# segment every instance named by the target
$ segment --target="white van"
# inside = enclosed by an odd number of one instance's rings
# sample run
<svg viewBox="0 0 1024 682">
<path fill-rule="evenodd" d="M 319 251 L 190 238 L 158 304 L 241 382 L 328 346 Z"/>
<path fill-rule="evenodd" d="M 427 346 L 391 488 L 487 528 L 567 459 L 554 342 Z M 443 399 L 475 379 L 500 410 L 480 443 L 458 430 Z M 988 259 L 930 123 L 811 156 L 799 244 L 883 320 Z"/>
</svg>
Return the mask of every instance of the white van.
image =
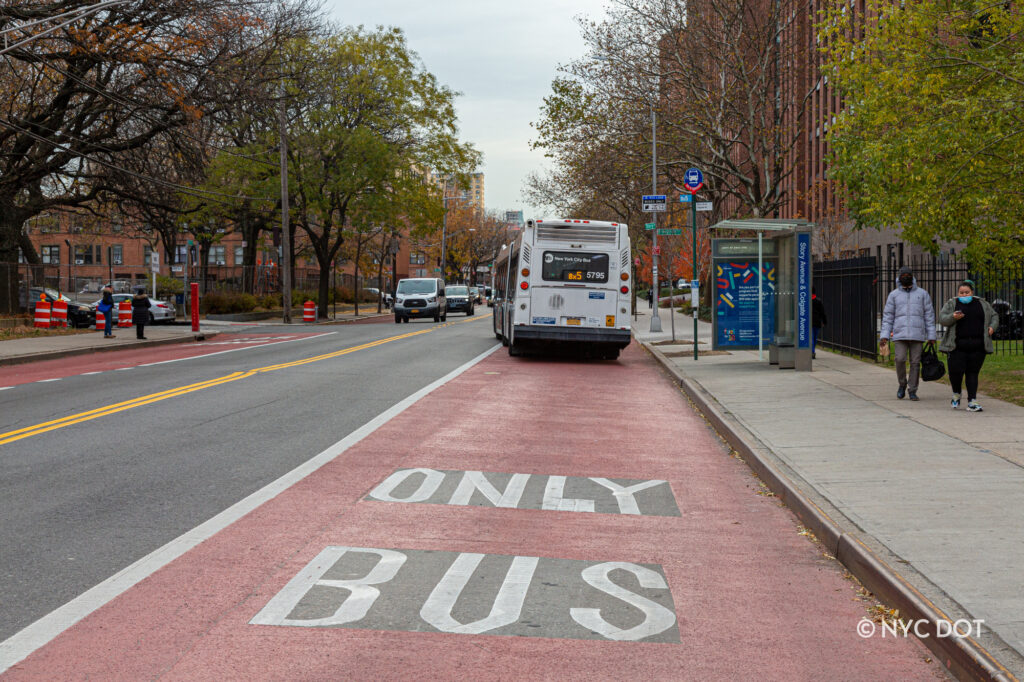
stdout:
<svg viewBox="0 0 1024 682">
<path fill-rule="evenodd" d="M 438 278 L 410 278 L 400 280 L 395 293 L 394 312 L 396 324 L 403 322 L 408 323 L 410 318 L 419 318 L 432 317 L 437 322 L 446 320 L 447 304 L 444 281 Z"/>
</svg>

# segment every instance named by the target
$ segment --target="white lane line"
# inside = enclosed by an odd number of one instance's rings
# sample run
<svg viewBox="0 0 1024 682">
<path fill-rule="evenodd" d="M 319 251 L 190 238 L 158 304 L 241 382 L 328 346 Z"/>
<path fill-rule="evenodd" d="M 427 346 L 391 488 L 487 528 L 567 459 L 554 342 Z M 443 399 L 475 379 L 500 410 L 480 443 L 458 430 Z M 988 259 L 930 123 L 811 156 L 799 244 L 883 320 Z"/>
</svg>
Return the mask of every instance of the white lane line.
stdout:
<svg viewBox="0 0 1024 682">
<path fill-rule="evenodd" d="M 99 371 L 94 371 L 90 372 L 83 373 L 79 376 L 93 375 L 100 374 L 103 372 Z"/>
<path fill-rule="evenodd" d="M 61 378 L 53 378 L 49 379 L 43 380 L 38 380 L 37 383 L 44 383 L 53 382 L 61 380 Z"/>
<path fill-rule="evenodd" d="M 8 390 L 14 388 L 14 386 L 7 386 L 5 387 L 0 387 L 0 391 L 4 390 Z"/>
<path fill-rule="evenodd" d="M 342 454 L 427 395 L 465 372 L 502 347 L 497 345 L 397 403 L 300 466 L 233 505 L 207 521 L 154 551 L 0 643 L 0 675 L 91 613 L 108 603 L 160 569 L 313 473 Z"/>
<path fill-rule="evenodd" d="M 257 342 L 255 345 L 215 352 L 206 354 L 144 364 L 137 366 L 145 367 L 197 359 L 205 358 L 226 353 L 241 351 L 256 348 L 263 348 L 284 343 L 289 343 L 308 340 L 338 333 L 339 332 L 326 332 L 320 334 L 270 343 L 265 343 L 261 344 Z"/>
<path fill-rule="evenodd" d="M 132 367 L 124 367 L 120 368 L 116 368 L 115 371 L 124 371 L 134 368 Z"/>
</svg>

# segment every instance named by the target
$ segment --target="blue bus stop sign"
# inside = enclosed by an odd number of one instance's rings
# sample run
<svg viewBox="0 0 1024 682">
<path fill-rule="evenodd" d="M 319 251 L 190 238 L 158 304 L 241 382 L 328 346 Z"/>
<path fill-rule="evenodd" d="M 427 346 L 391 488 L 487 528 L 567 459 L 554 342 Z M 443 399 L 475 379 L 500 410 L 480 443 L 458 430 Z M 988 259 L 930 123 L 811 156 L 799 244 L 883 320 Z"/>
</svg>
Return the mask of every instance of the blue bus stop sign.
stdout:
<svg viewBox="0 0 1024 682">
<path fill-rule="evenodd" d="M 697 168 L 688 168 L 684 175 L 684 187 L 692 193 L 699 191 L 703 185 L 704 179 L 702 172 Z"/>
</svg>

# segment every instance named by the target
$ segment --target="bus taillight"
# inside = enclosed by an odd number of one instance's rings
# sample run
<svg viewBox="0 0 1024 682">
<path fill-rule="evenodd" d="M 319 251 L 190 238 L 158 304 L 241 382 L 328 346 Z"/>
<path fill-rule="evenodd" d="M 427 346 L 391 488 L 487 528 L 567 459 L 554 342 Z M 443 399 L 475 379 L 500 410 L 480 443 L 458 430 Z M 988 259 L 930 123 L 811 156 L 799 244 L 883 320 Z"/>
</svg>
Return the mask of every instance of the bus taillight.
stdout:
<svg viewBox="0 0 1024 682">
<path fill-rule="evenodd" d="M 624 285 L 619 289 L 622 294 L 626 294 L 630 291 L 629 290 L 628 286 Z"/>
<path fill-rule="evenodd" d="M 520 271 L 523 277 L 527 277 L 531 274 L 529 268 L 524 268 Z"/>
<path fill-rule="evenodd" d="M 627 272 L 623 272 L 621 273 L 620 274 L 620 278 L 623 282 L 624 281 L 628 280 L 629 276 Z"/>
<path fill-rule="evenodd" d="M 520 287 L 523 291 L 524 290 L 528 289 L 529 284 L 525 281 L 524 281 L 520 283 Z"/>
</svg>

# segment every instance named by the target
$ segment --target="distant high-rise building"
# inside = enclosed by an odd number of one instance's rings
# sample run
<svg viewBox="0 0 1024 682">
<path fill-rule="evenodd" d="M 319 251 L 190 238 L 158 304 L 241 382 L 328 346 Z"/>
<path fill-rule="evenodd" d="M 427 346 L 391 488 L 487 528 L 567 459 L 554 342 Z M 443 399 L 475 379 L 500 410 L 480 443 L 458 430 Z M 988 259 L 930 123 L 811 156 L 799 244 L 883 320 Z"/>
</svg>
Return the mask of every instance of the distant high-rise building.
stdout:
<svg viewBox="0 0 1024 682">
<path fill-rule="evenodd" d="M 474 173 L 469 175 L 469 186 L 464 188 L 460 186 L 449 177 L 431 172 L 426 175 L 428 181 L 440 188 L 446 188 L 449 196 L 455 196 L 464 195 L 467 202 L 481 210 L 485 210 L 485 178 L 484 173 Z"/>
</svg>

